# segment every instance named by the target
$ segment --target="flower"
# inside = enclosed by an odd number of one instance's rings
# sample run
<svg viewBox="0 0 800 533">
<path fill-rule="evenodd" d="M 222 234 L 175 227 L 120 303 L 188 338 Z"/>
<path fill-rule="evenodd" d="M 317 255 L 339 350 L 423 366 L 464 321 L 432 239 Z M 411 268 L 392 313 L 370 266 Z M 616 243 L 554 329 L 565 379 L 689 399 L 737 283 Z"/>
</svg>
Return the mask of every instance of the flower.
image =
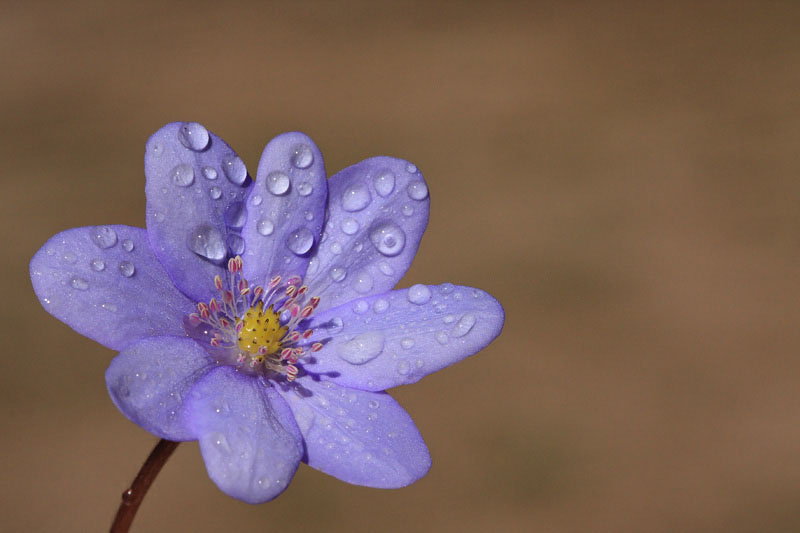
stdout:
<svg viewBox="0 0 800 533">
<path fill-rule="evenodd" d="M 382 488 L 404 487 L 425 475 L 430 466 L 430 455 L 410 416 L 384 390 L 412 382 L 482 349 L 500 333 L 504 317 L 500 303 L 482 290 L 448 284 L 391 290 L 409 268 L 428 220 L 428 187 L 414 164 L 390 157 L 372 157 L 327 178 L 321 153 L 307 135 L 295 132 L 278 136 L 266 146 L 253 181 L 240 157 L 222 140 L 197 123 L 171 123 L 156 132 L 147 143 L 145 156 L 147 229 L 119 225 L 76 228 L 55 235 L 34 256 L 29 266 L 34 290 L 47 311 L 77 331 L 118 352 L 105 374 L 111 400 L 127 418 L 156 436 L 175 441 L 198 440 L 210 478 L 227 494 L 249 503 L 267 502 L 285 490 L 300 461 L 349 483 Z"/>
</svg>

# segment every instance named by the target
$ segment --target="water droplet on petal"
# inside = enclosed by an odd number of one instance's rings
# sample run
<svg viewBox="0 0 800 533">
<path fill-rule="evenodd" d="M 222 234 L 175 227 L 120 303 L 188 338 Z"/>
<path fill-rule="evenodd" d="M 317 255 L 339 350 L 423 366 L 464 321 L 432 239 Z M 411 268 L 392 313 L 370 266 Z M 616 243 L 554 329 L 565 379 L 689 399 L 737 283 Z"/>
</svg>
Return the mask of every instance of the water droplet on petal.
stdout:
<svg viewBox="0 0 800 533">
<path fill-rule="evenodd" d="M 105 310 L 111 312 L 115 312 L 117 311 L 117 307 L 115 304 L 111 303 L 104 303 L 100 306 Z"/>
<path fill-rule="evenodd" d="M 449 340 L 447 333 L 443 332 L 444 331 L 440 331 L 436 333 L 435 337 L 437 341 L 438 342 L 443 345 L 447 343 Z"/>
<path fill-rule="evenodd" d="M 450 293 L 454 290 L 454 285 L 451 283 L 445 283 L 441 285 L 439 289 L 441 293 L 445 294 L 449 294 Z"/>
<path fill-rule="evenodd" d="M 304 215 L 305 219 L 308 221 L 309 221 L 313 220 L 314 216 L 313 212 L 311 211 L 306 211 Z"/>
<path fill-rule="evenodd" d="M 134 275 L 135 271 L 135 267 L 133 263 L 129 261 L 122 261 L 119 265 L 119 271 L 124 277 L 129 278 Z"/>
<path fill-rule="evenodd" d="M 456 324 L 453 328 L 451 332 L 452 336 L 457 338 L 465 336 L 472 329 L 476 322 L 476 317 L 471 314 L 465 314 Z"/>
<path fill-rule="evenodd" d="M 365 208 L 371 201 L 371 196 L 366 186 L 361 183 L 354 183 L 346 188 L 342 196 L 342 206 L 344 210 L 351 212 L 359 211 Z"/>
<path fill-rule="evenodd" d="M 332 253 L 337 255 L 342 253 L 343 250 L 341 244 L 337 242 L 334 242 L 330 244 L 330 249 Z"/>
<path fill-rule="evenodd" d="M 445 324 L 449 324 L 455 321 L 455 316 L 451 314 L 444 316 L 443 320 Z"/>
<path fill-rule="evenodd" d="M 100 226 L 92 229 L 91 238 L 95 245 L 102 249 L 106 249 L 114 246 L 117 242 L 117 235 L 114 229 L 109 226 Z"/>
<path fill-rule="evenodd" d="M 359 227 L 359 223 L 355 219 L 351 217 L 346 217 L 348 218 L 343 219 L 341 223 L 341 228 L 344 233 L 348 235 L 353 235 L 358 231 Z"/>
<path fill-rule="evenodd" d="M 425 183 L 421 181 L 414 181 L 408 185 L 407 191 L 410 198 L 417 200 L 421 200 L 425 199 L 428 195 L 428 191 L 427 187 Z"/>
<path fill-rule="evenodd" d="M 218 175 L 217 171 L 212 167 L 208 166 L 204 166 L 206 167 L 203 167 L 202 172 L 204 177 L 209 180 L 213 180 L 217 179 Z"/>
<path fill-rule="evenodd" d="M 408 374 L 410 371 L 410 366 L 408 362 L 404 360 L 402 360 L 397 363 L 396 369 L 397 373 L 404 376 Z"/>
<path fill-rule="evenodd" d="M 339 282 L 345 279 L 346 275 L 346 269 L 343 267 L 333 267 L 330 271 L 330 276 L 334 281 Z"/>
<path fill-rule="evenodd" d="M 213 444 L 221 451 L 226 454 L 230 454 L 231 450 L 230 446 L 225 436 L 221 433 L 215 433 L 209 436 Z"/>
<path fill-rule="evenodd" d="M 360 314 L 362 314 L 366 312 L 369 308 L 369 307 L 368 303 L 362 300 L 359 300 L 355 305 L 353 309 L 355 313 Z"/>
<path fill-rule="evenodd" d="M 98 272 L 103 271 L 105 267 L 105 262 L 101 259 L 93 259 L 91 262 L 91 266 L 94 271 Z"/>
<path fill-rule="evenodd" d="M 83 291 L 87 290 L 90 287 L 87 281 L 81 278 L 73 277 L 70 281 L 70 285 L 75 289 Z"/>
<path fill-rule="evenodd" d="M 194 181 L 194 171 L 193 167 L 187 164 L 180 164 L 172 169 L 171 174 L 173 182 L 180 187 L 189 187 Z"/>
<path fill-rule="evenodd" d="M 194 151 L 200 151 L 206 148 L 209 142 L 209 134 L 205 127 L 198 123 L 194 122 L 184 123 L 180 128 L 178 136 L 181 143 L 188 148 Z"/>
<path fill-rule="evenodd" d="M 390 170 L 385 170 L 374 177 L 374 185 L 376 190 L 380 196 L 385 197 L 389 196 L 393 192 L 395 185 L 395 176 Z"/>
<path fill-rule="evenodd" d="M 391 276 L 394 274 L 394 270 L 386 261 L 382 261 L 378 263 L 378 267 L 381 272 L 382 273 L 387 276 Z"/>
<path fill-rule="evenodd" d="M 216 228 L 209 226 L 203 225 L 197 227 L 188 234 L 187 244 L 189 249 L 199 256 L 209 260 L 217 262 L 225 258 L 225 245 L 221 233 Z"/>
<path fill-rule="evenodd" d="M 353 284 L 353 286 L 356 291 L 362 294 L 368 293 L 373 287 L 373 280 L 369 273 L 365 271 L 363 271 L 356 275 Z"/>
<path fill-rule="evenodd" d="M 260 206 L 263 200 L 263 198 L 259 195 L 257 194 L 251 197 L 251 204 L 255 206 Z"/>
<path fill-rule="evenodd" d="M 419 305 L 425 304 L 430 300 L 431 296 L 431 292 L 429 288 L 425 285 L 420 284 L 416 284 L 409 288 L 407 295 L 409 302 Z"/>
<path fill-rule="evenodd" d="M 364 364 L 378 356 L 383 351 L 385 339 L 382 333 L 376 331 L 372 331 L 361 334 L 346 342 L 339 344 L 337 348 L 337 353 L 340 358 L 351 364 L 358 365 Z"/>
<path fill-rule="evenodd" d="M 245 180 L 247 176 L 247 172 L 246 167 L 242 160 L 236 155 L 231 154 L 223 158 L 222 169 L 228 180 L 237 185 L 241 185 Z"/>
<path fill-rule="evenodd" d="M 306 182 L 304 182 L 298 185 L 298 193 L 302 196 L 304 197 L 310 195 L 313 191 L 313 186 Z"/>
<path fill-rule="evenodd" d="M 388 308 L 389 306 L 389 302 L 385 299 L 381 298 L 377 300 L 376 300 L 374 304 L 373 305 L 373 310 L 377 313 L 381 313 L 385 312 Z"/>
<path fill-rule="evenodd" d="M 74 264 L 77 260 L 77 255 L 70 251 L 68 251 L 63 254 L 62 259 L 65 262 L 69 264 Z"/>
<path fill-rule="evenodd" d="M 392 222 L 387 222 L 374 228 L 370 233 L 370 239 L 373 244 L 381 254 L 392 257 L 397 255 L 403 250 L 405 243 L 405 234 L 401 228 Z"/>
<path fill-rule="evenodd" d="M 239 235 L 235 233 L 229 233 L 226 239 L 227 246 L 233 255 L 240 255 L 244 252 L 245 246 L 245 242 L 243 238 Z"/>
<path fill-rule="evenodd" d="M 313 162 L 314 156 L 310 147 L 304 144 L 299 144 L 292 149 L 291 164 L 299 169 L 307 169 Z"/>
<path fill-rule="evenodd" d="M 403 215 L 409 217 L 413 215 L 414 211 L 412 207 L 407 204 L 403 206 L 402 211 Z"/>
<path fill-rule="evenodd" d="M 258 221 L 257 226 L 257 230 L 259 234 L 263 236 L 267 236 L 272 234 L 274 230 L 274 226 L 273 222 L 267 219 L 263 219 Z"/>
<path fill-rule="evenodd" d="M 132 240 L 130 239 L 124 239 L 121 243 L 121 244 L 123 248 L 126 252 L 132 252 L 134 248 L 134 244 Z"/>
<path fill-rule="evenodd" d="M 287 239 L 287 245 L 290 250 L 297 255 L 301 255 L 307 253 L 312 247 L 314 240 L 313 233 L 308 228 L 302 227 L 290 233 Z"/>
<path fill-rule="evenodd" d="M 280 171 L 275 171 L 268 174 L 266 178 L 266 186 L 269 192 L 275 195 L 283 195 L 289 190 L 290 182 L 288 175 Z"/>
<path fill-rule="evenodd" d="M 406 350 L 412 348 L 414 345 L 414 340 L 410 338 L 404 338 L 401 342 L 401 347 Z"/>
<path fill-rule="evenodd" d="M 372 409 L 377 409 L 379 406 L 379 402 L 375 400 L 371 400 L 368 402 L 368 406 Z"/>
<path fill-rule="evenodd" d="M 239 228 L 243 226 L 245 221 L 246 213 L 243 202 L 238 201 L 230 204 L 227 208 L 224 216 L 226 225 L 233 228 Z"/>
<path fill-rule="evenodd" d="M 216 200 L 220 198 L 222 195 L 222 191 L 219 187 L 215 186 L 212 186 L 209 190 L 209 195 L 212 199 Z"/>
<path fill-rule="evenodd" d="M 412 163 L 407 163 L 406 167 L 406 171 L 409 173 L 413 174 L 417 172 L 417 167 Z"/>
</svg>

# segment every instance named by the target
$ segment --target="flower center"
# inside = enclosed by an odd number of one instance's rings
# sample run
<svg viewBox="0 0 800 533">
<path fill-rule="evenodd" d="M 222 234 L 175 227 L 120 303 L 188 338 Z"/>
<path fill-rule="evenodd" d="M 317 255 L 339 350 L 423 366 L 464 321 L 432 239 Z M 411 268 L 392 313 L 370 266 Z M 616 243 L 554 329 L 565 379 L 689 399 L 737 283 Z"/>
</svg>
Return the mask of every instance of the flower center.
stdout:
<svg viewBox="0 0 800 533">
<path fill-rule="evenodd" d="M 202 337 L 207 338 L 213 355 L 222 363 L 234 365 L 251 373 L 285 375 L 288 381 L 292 381 L 298 374 L 297 361 L 309 352 L 315 352 L 322 348 L 321 342 L 308 345 L 307 340 L 313 332 L 310 328 L 303 331 L 300 324 L 309 318 L 319 303 L 319 297 L 307 297 L 307 286 L 300 286 L 301 278 L 292 275 L 284 284 L 280 276 L 274 277 L 266 287 L 258 286 L 251 289 L 249 282 L 242 277 L 243 260 L 238 256 L 229 260 L 225 281 L 218 274 L 213 282 L 220 298 L 213 297 L 208 303 L 203 302 L 197 303 L 197 312 L 189 314 L 187 331 L 194 332 L 201 330 Z"/>
</svg>

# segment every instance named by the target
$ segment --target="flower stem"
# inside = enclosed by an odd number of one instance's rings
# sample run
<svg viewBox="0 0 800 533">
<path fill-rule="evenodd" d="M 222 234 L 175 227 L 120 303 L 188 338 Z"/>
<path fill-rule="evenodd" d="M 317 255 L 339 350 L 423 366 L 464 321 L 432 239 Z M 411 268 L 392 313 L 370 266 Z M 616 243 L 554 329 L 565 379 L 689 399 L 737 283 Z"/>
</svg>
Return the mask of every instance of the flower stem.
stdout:
<svg viewBox="0 0 800 533">
<path fill-rule="evenodd" d="M 110 529 L 110 533 L 127 533 L 139 507 L 150 486 L 179 443 L 162 438 L 156 445 L 139 471 L 129 488 L 122 495 L 122 501 Z"/>
</svg>

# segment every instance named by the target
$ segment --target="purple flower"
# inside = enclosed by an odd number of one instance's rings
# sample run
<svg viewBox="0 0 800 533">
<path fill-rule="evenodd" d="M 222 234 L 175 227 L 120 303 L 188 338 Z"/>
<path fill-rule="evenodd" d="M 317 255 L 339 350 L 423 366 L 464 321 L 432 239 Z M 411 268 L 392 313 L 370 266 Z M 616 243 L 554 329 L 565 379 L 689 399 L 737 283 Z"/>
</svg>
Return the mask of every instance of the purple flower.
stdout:
<svg viewBox="0 0 800 533">
<path fill-rule="evenodd" d="M 267 502 L 285 490 L 301 461 L 346 482 L 380 488 L 402 487 L 424 476 L 430 466 L 430 454 L 410 417 L 384 390 L 413 382 L 482 349 L 498 335 L 503 325 L 503 309 L 493 297 L 478 289 L 448 284 L 391 290 L 408 269 L 427 223 L 430 197 L 424 179 L 412 163 L 389 157 L 373 157 L 327 178 L 321 153 L 303 133 L 287 133 L 274 138 L 265 149 L 253 182 L 242 161 L 226 143 L 197 123 L 172 123 L 149 138 L 145 154 L 147 229 L 117 225 L 77 228 L 57 234 L 36 253 L 30 265 L 33 288 L 47 311 L 79 332 L 118 352 L 105 374 L 110 397 L 126 417 L 154 435 L 175 441 L 198 440 L 210 476 L 225 493 L 249 503 Z"/>
</svg>

